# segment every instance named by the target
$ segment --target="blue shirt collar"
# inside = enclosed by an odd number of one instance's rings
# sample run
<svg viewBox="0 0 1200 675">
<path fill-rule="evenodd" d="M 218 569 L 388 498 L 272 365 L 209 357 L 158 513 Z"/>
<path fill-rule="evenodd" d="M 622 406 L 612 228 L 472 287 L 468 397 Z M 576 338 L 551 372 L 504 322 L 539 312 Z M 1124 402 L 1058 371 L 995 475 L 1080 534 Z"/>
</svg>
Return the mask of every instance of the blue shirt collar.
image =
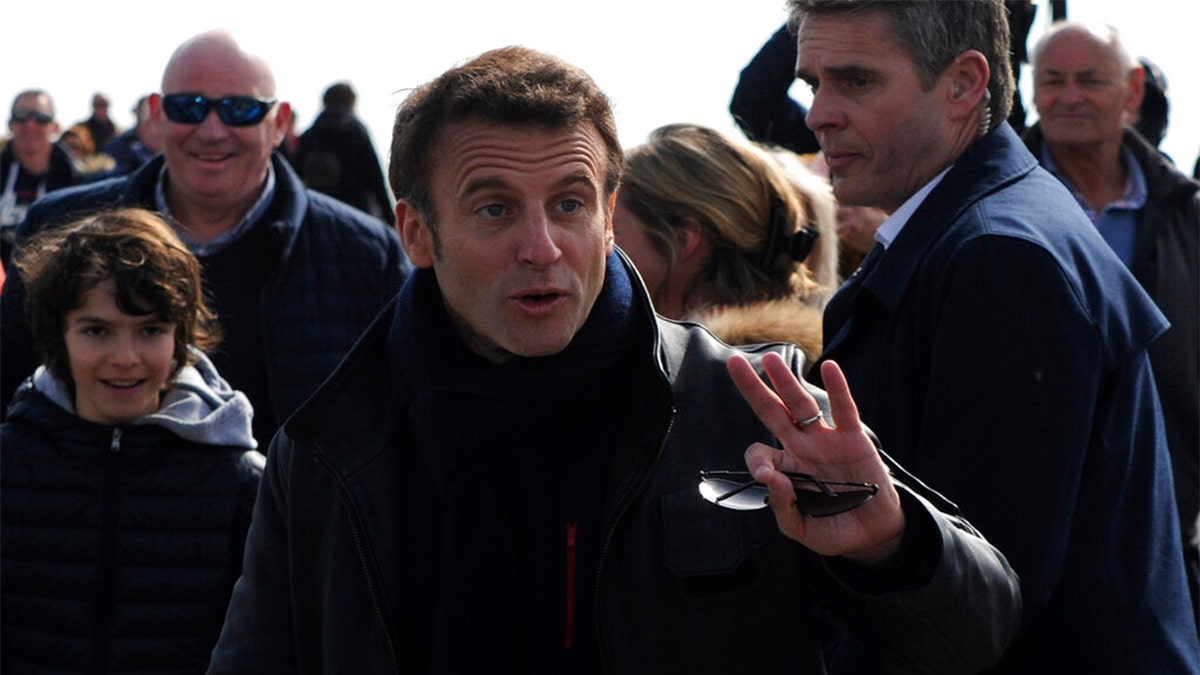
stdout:
<svg viewBox="0 0 1200 675">
<path fill-rule="evenodd" d="M 159 173 L 155 190 L 156 208 L 171 224 L 184 243 L 195 256 L 202 257 L 212 255 L 222 250 L 245 235 L 264 214 L 273 200 L 276 190 L 276 179 L 273 163 L 268 163 L 266 180 L 262 191 L 256 201 L 234 228 L 202 244 L 187 234 L 175 221 L 171 216 L 165 195 L 167 176 L 167 167 L 165 163 Z"/>
</svg>

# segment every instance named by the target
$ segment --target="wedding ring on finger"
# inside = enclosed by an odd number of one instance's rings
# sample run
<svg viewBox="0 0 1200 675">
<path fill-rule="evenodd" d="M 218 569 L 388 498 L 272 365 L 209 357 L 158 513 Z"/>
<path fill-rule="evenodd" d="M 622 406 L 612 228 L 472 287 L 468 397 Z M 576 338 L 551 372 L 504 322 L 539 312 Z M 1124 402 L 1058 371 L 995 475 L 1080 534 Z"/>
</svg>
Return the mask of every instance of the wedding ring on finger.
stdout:
<svg viewBox="0 0 1200 675">
<path fill-rule="evenodd" d="M 795 422 L 795 426 L 802 431 L 804 431 L 810 426 L 823 418 L 822 414 L 819 412 L 815 415 L 807 419 Z"/>
</svg>

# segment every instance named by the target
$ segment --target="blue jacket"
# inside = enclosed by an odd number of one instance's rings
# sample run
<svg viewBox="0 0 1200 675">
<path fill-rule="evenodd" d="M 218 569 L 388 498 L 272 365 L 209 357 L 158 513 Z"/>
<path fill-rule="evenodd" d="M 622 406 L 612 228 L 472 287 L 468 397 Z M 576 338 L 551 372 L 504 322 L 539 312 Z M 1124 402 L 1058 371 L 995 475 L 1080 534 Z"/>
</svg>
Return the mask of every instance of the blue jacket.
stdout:
<svg viewBox="0 0 1200 675">
<path fill-rule="evenodd" d="M 1200 654 L 1183 572 L 1178 518 L 1173 503 L 1171 466 L 1147 348 L 1167 327 L 1165 320 L 1056 178 L 1041 168 L 1006 123 L 972 145 L 925 200 L 876 265 L 845 284 L 826 309 L 824 358 L 843 366 L 863 417 L 898 461 L 947 494 L 1010 560 L 1021 579 L 1025 611 L 1023 630 L 996 672 L 1017 674 L 1106 672 L 1167 674 L 1200 672 Z"/>
<path fill-rule="evenodd" d="M 280 254 L 260 300 L 265 367 L 270 400 L 251 400 L 258 413 L 267 408 L 280 423 L 323 381 L 381 308 L 398 292 L 411 267 L 401 247 L 397 233 L 382 222 L 333 199 L 306 189 L 287 162 L 276 155 L 273 160 L 277 184 L 275 201 L 255 227 L 270 227 Z M 46 226 L 104 206 L 121 205 L 155 209 L 155 185 L 164 160 L 160 156 L 129 176 L 57 192 L 35 203 L 18 231 L 18 242 Z M 0 362 L 0 392 L 5 410 L 16 387 L 38 364 L 22 313 L 24 290 L 16 275 L 10 275 L 0 296 L 0 334 L 4 335 Z M 221 349 L 236 357 L 240 346 L 227 339 Z"/>
<path fill-rule="evenodd" d="M 1195 521 L 1200 512 L 1200 184 L 1188 178 L 1152 146 L 1131 130 L 1125 130 L 1123 146 L 1133 153 L 1146 177 L 1147 194 L 1145 207 L 1139 210 L 1131 271 L 1171 324 L 1170 330 L 1150 346 L 1150 355 L 1172 457 L 1177 500 L 1185 542 L 1195 538 Z M 1023 140 L 1035 158 L 1041 158 L 1046 140 L 1039 123 L 1024 133 Z M 1192 544 L 1190 553 L 1195 566 L 1196 545 Z"/>
<path fill-rule="evenodd" d="M 204 670 L 217 637 L 234 582 L 240 573 L 243 547 L 264 461 L 251 435 L 251 405 L 241 393 L 231 390 L 202 355 L 196 365 L 183 368 L 157 411 L 128 424 L 108 426 L 78 418 L 67 385 L 41 368 L 19 391 L 7 421 L 0 428 L 0 521 L 0 558 L 0 640 L 4 673 L 198 673 Z"/>
</svg>

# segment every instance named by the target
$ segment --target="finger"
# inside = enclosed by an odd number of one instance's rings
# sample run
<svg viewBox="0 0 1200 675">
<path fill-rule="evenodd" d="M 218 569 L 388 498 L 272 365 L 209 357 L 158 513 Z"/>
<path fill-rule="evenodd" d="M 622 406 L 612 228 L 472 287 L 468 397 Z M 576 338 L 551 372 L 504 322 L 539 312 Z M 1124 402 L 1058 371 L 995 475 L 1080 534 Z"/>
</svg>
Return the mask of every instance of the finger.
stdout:
<svg viewBox="0 0 1200 675">
<path fill-rule="evenodd" d="M 744 454 L 744 459 L 748 470 L 757 481 L 767 485 L 775 473 L 788 470 L 786 463 L 787 458 L 786 454 L 771 446 L 763 443 L 754 443 L 748 447 Z"/>
<path fill-rule="evenodd" d="M 744 355 L 738 354 L 731 357 L 727 362 L 727 368 L 739 391 L 763 424 L 778 438 L 794 428 L 795 417 L 778 394 L 765 383 Z"/>
<path fill-rule="evenodd" d="M 805 388 L 797 376 L 782 357 L 774 353 L 764 356 L 763 366 L 774 390 L 789 412 L 794 426 L 804 432 L 811 424 L 819 424 L 821 417 L 821 410 L 817 402 Z"/>
<path fill-rule="evenodd" d="M 795 495 L 792 481 L 784 473 L 787 469 L 788 455 L 762 443 L 754 443 L 745 452 L 746 464 L 754 479 L 768 488 L 770 505 L 780 527 L 785 532 L 791 532 L 795 527 L 794 522 L 798 513 L 794 506 Z"/>
<path fill-rule="evenodd" d="M 836 428 L 846 430 L 857 429 L 861 427 L 861 422 L 856 404 L 851 394 L 847 379 L 837 363 L 831 360 L 821 362 L 821 373 L 829 400 L 832 417 L 831 424 Z"/>
</svg>

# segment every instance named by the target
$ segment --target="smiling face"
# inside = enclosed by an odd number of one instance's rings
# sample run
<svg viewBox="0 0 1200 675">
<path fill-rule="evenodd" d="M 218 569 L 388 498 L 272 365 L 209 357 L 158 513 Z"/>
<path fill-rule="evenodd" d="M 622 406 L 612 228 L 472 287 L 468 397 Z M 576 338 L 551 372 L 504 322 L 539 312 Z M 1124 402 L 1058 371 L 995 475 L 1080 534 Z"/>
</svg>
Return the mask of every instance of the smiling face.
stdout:
<svg viewBox="0 0 1200 675">
<path fill-rule="evenodd" d="M 1120 143 L 1125 124 L 1138 109 L 1143 94 L 1141 72 L 1131 66 L 1123 66 L 1115 52 L 1098 36 L 1081 26 L 1063 28 L 1046 39 L 1037 54 L 1034 75 L 1034 101 L 1047 142 L 1057 146 L 1094 146 Z"/>
<path fill-rule="evenodd" d="M 891 213 L 954 160 L 962 130 L 949 123 L 940 83 L 929 90 L 923 88 L 911 55 L 900 46 L 892 32 L 889 18 L 882 10 L 848 15 L 812 15 L 802 23 L 798 35 L 797 75 L 813 89 L 813 101 L 805 122 L 816 134 L 829 167 L 835 194 L 840 203 L 881 207 Z"/>
<path fill-rule="evenodd" d="M 64 339 L 74 385 L 76 413 L 83 419 L 107 425 L 129 422 L 156 411 L 172 370 L 176 327 L 153 314 L 137 316 L 126 314 L 117 307 L 115 282 L 110 278 L 86 292 L 81 306 L 66 314 Z"/>
<path fill-rule="evenodd" d="M 284 104 L 276 104 L 262 121 L 253 126 L 235 127 L 224 124 L 212 109 L 198 125 L 191 125 L 170 121 L 163 112 L 161 96 L 151 97 L 151 119 L 162 146 L 169 173 L 168 196 L 173 210 L 248 210 L 261 192 L 272 152 L 283 138 L 291 110 Z M 275 100 L 275 80 L 265 64 L 241 51 L 229 36 L 219 33 L 204 35 L 182 46 L 172 57 L 164 73 L 162 94 L 191 93 L 214 99 L 230 96 L 246 96 L 265 101 Z"/>
<path fill-rule="evenodd" d="M 436 216 L 436 234 L 422 216 L 404 201 L 396 208 L 406 249 L 415 265 L 433 268 L 451 320 L 472 350 L 495 363 L 515 356 L 532 357 L 554 354 L 565 348 L 586 320 L 603 285 L 606 260 L 614 245 L 609 201 L 603 187 L 607 160 L 605 145 L 591 124 L 568 130 L 506 125 L 475 118 L 444 125 L 430 149 L 430 188 Z"/>
</svg>

